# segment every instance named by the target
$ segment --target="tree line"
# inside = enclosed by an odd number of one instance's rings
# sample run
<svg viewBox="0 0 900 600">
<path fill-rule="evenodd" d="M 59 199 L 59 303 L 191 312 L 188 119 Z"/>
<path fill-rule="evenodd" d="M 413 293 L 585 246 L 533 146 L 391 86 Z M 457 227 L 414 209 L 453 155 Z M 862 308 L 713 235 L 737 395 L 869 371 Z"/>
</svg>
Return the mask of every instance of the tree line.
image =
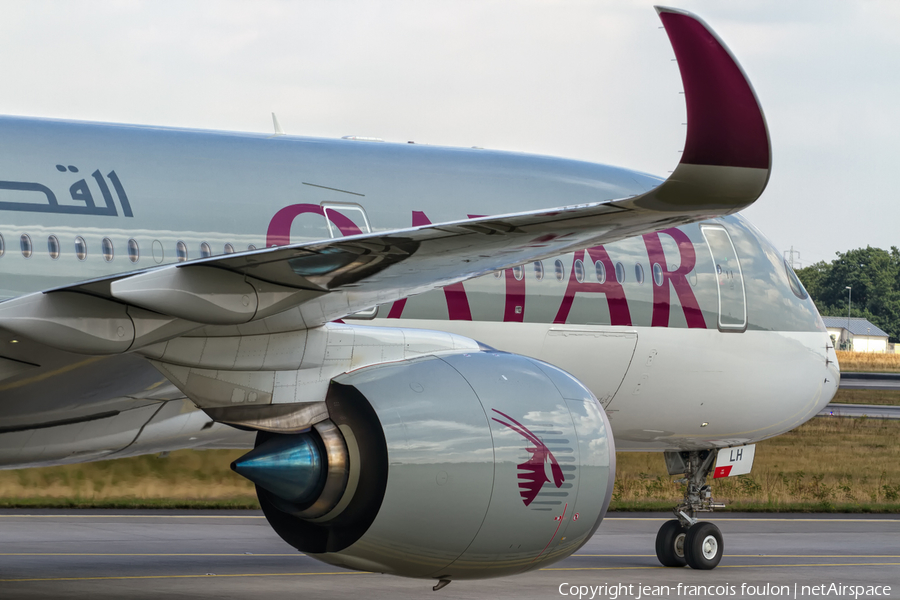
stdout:
<svg viewBox="0 0 900 600">
<path fill-rule="evenodd" d="M 823 316 L 848 316 L 848 302 L 850 302 L 850 316 L 865 318 L 889 334 L 891 343 L 900 342 L 900 250 L 892 246 L 890 251 L 871 247 L 857 249 L 837 254 L 837 258 L 829 263 L 822 261 L 797 270 L 796 273 Z"/>
</svg>

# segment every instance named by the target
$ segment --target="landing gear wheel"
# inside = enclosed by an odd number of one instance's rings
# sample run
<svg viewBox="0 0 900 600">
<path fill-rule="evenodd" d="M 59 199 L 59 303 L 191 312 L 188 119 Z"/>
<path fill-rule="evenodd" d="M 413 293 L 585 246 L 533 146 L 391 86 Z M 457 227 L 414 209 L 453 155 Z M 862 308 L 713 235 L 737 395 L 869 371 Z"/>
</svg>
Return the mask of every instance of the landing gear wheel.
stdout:
<svg viewBox="0 0 900 600">
<path fill-rule="evenodd" d="M 701 570 L 709 570 L 715 568 L 721 560 L 724 549 L 722 535 L 718 527 L 712 523 L 706 522 L 699 522 L 688 528 L 684 541 L 684 557 L 687 563 L 691 568 Z"/>
<path fill-rule="evenodd" d="M 658 532 L 656 540 L 656 554 L 659 561 L 663 566 L 670 567 L 684 567 L 687 563 L 684 555 L 686 531 L 682 526 L 679 520 L 674 519 L 664 523 Z"/>
</svg>

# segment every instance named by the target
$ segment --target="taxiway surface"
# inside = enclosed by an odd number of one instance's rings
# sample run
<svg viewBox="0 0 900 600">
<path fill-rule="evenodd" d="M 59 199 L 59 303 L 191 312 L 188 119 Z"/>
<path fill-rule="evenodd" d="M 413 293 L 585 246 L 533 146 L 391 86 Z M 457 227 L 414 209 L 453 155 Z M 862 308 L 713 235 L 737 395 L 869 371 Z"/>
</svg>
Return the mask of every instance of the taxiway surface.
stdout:
<svg viewBox="0 0 900 600">
<path fill-rule="evenodd" d="M 854 404 L 829 403 L 817 416 L 824 417 L 830 416 L 859 418 L 862 417 L 886 419 L 900 419 L 900 406 L 886 405 Z"/>
<path fill-rule="evenodd" d="M 842 372 L 839 387 L 842 389 L 872 389 L 894 391 L 900 390 L 900 373 L 866 373 Z"/>
<path fill-rule="evenodd" d="M 891 586 L 890 596 L 900 597 L 900 519 L 895 515 L 761 515 L 722 513 L 712 519 L 723 531 L 726 554 L 716 571 L 659 568 L 653 549 L 656 532 L 668 514 L 617 513 L 607 516 L 594 538 L 573 556 L 547 569 L 515 577 L 481 581 L 455 581 L 439 592 L 431 592 L 431 582 L 347 571 L 325 565 L 298 553 L 281 541 L 257 511 L 72 511 L 0 510 L 0 598 L 89 598 L 94 599 L 245 598 L 418 598 L 434 594 L 434 598 L 572 598 L 561 593 L 577 592 L 577 586 L 625 586 L 595 594 L 594 598 L 748 598 L 751 585 L 756 597 L 795 597 L 813 599 L 812 586 Z M 637 586 L 669 586 L 668 590 L 643 590 Z M 704 591 L 683 586 L 713 586 Z"/>
</svg>

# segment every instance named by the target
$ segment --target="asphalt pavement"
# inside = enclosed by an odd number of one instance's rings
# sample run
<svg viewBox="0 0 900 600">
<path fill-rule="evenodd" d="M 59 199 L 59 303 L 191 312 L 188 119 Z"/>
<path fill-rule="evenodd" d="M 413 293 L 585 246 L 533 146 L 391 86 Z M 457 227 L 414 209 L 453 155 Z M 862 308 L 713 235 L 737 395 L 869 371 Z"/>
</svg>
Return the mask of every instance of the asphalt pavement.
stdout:
<svg viewBox="0 0 900 600">
<path fill-rule="evenodd" d="M 772 598 L 854 597 L 853 591 L 864 590 L 860 597 L 900 597 L 900 518 L 891 515 L 715 514 L 711 518 L 723 531 L 725 555 L 719 567 L 710 572 L 660 567 L 654 553 L 655 532 L 670 515 L 659 513 L 613 513 L 607 516 L 596 535 L 574 555 L 546 569 L 514 577 L 480 581 L 455 581 L 437 593 L 430 590 L 434 582 L 342 570 L 319 562 L 292 549 L 279 539 L 257 511 L 110 511 L 0 510 L 0 598 L 79 598 L 123 600 L 173 598 L 259 599 L 396 598 L 573 598 L 700 598 L 747 597 Z"/>
</svg>

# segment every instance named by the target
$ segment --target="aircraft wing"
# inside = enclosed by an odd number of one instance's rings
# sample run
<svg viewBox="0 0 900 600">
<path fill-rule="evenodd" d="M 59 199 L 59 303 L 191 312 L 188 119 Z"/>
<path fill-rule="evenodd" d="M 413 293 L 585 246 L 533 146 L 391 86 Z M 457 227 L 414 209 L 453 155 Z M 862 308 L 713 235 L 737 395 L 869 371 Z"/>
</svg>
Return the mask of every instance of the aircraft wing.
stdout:
<svg viewBox="0 0 900 600">
<path fill-rule="evenodd" d="M 683 158 L 669 178 L 650 192 L 629 198 L 415 227 L 203 259 L 85 282 L 14 299 L 0 304 L 0 326 L 56 348 L 90 354 L 114 354 L 136 349 L 206 325 L 240 325 L 291 311 L 298 328 L 311 328 L 358 311 L 505 268 L 573 250 L 738 211 L 755 201 L 768 183 L 771 153 L 765 119 L 752 87 L 730 51 L 704 22 L 692 14 L 665 8 L 657 8 L 678 59 L 684 85 L 688 119 Z"/>
</svg>

